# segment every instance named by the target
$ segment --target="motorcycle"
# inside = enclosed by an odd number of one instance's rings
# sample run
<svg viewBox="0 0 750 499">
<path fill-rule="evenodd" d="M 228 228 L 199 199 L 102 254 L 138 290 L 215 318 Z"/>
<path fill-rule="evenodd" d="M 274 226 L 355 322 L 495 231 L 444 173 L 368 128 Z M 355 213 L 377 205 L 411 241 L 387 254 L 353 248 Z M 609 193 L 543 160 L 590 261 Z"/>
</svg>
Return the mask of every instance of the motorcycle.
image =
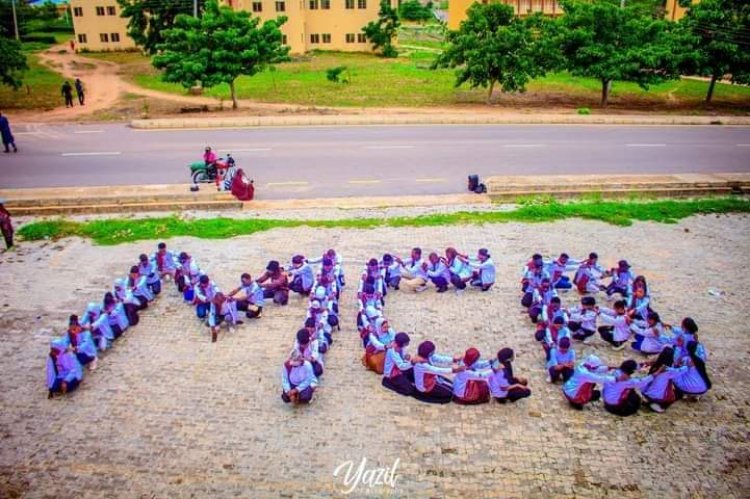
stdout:
<svg viewBox="0 0 750 499">
<path fill-rule="evenodd" d="M 235 161 L 230 154 L 227 154 L 226 162 L 223 158 L 218 158 L 215 163 L 207 166 L 204 161 L 197 161 L 189 164 L 190 174 L 193 184 L 206 183 L 215 182 L 219 169 L 225 170 L 231 167 L 235 166 Z"/>
</svg>

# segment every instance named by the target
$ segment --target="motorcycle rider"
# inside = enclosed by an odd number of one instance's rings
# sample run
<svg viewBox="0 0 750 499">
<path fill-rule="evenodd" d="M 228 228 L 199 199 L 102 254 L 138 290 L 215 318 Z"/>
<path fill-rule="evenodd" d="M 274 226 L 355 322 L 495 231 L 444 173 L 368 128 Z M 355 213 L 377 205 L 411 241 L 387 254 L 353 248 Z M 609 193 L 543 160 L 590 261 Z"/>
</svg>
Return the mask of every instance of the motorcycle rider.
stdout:
<svg viewBox="0 0 750 499">
<path fill-rule="evenodd" d="M 217 157 L 210 146 L 206 146 L 203 157 L 209 178 L 215 176 L 216 170 Z"/>
</svg>

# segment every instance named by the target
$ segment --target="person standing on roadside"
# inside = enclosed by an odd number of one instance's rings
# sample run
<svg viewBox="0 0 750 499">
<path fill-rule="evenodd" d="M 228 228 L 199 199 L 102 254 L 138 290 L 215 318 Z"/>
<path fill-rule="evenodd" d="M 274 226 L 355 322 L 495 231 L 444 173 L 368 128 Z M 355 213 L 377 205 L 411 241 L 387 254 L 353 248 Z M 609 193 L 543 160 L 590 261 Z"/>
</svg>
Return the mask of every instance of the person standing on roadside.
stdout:
<svg viewBox="0 0 750 499">
<path fill-rule="evenodd" d="M 82 107 L 84 104 L 84 87 L 82 81 L 78 78 L 76 78 L 75 83 L 75 88 L 79 103 Z"/>
<path fill-rule="evenodd" d="M 73 88 L 69 81 L 65 81 L 61 88 L 61 94 L 65 99 L 66 108 L 74 106 L 73 99 Z"/>
<path fill-rule="evenodd" d="M 10 147 L 12 146 L 14 152 L 17 152 L 17 150 L 8 119 L 0 113 L 0 135 L 5 149 L 5 153 L 10 153 Z"/>
<path fill-rule="evenodd" d="M 0 229 L 2 232 L 6 245 L 7 249 L 10 249 L 13 245 L 13 237 L 14 231 L 12 225 L 11 218 L 10 214 L 4 206 L 3 201 L 4 200 L 0 200 Z"/>
</svg>

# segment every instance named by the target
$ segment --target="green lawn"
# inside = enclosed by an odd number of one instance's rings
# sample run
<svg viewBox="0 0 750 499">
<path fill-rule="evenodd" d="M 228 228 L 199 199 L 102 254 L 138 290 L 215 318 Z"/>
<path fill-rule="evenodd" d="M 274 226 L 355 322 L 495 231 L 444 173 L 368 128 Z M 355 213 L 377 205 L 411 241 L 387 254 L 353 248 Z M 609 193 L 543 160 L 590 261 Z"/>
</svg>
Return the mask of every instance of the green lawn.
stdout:
<svg viewBox="0 0 750 499">
<path fill-rule="evenodd" d="M 59 74 L 40 64 L 36 52 L 47 47 L 45 46 L 40 47 L 37 43 L 24 44 L 24 51 L 27 57 L 27 64 L 30 69 L 23 74 L 23 85 L 17 92 L 6 86 L 0 86 L 0 108 L 5 109 L 52 109 L 61 103 L 60 89 L 64 80 Z"/>
<path fill-rule="evenodd" d="M 412 217 L 344 219 L 340 220 L 306 220 L 238 219 L 221 218 L 188 220 L 176 216 L 147 219 L 107 219 L 78 222 L 62 219 L 46 220 L 23 225 L 18 232 L 21 238 L 28 241 L 76 236 L 93 239 L 98 244 L 110 245 L 142 240 L 152 240 L 183 236 L 193 236 L 205 239 L 222 239 L 280 228 L 305 226 L 322 228 L 367 229 L 382 227 L 420 227 L 454 225 L 489 224 L 515 222 L 532 223 L 557 221 L 569 218 L 578 218 L 603 221 L 617 226 L 629 226 L 635 221 L 651 221 L 663 223 L 674 223 L 683 218 L 699 214 L 750 213 L 750 201 L 737 197 L 692 200 L 614 201 L 596 201 L 560 202 L 553 199 L 538 198 L 524 201 L 518 208 L 510 211 L 471 212 L 467 211 L 448 214 L 423 215 Z"/>
<path fill-rule="evenodd" d="M 367 54 L 319 52 L 279 65 L 273 73 L 268 71 L 251 78 L 241 77 L 237 83 L 238 98 L 269 102 L 318 106 L 395 107 L 443 106 L 467 103 L 483 103 L 487 93 L 482 89 L 454 88 L 454 72 L 444 69 L 435 71 L 428 69 L 435 54 L 424 52 L 415 52 L 397 59 L 384 59 Z M 600 93 L 599 81 L 586 78 L 576 78 L 564 73 L 556 73 L 530 83 L 527 94 L 509 99 L 496 93 L 497 104 L 510 99 L 515 106 L 569 105 L 597 105 Z M 701 105 L 707 89 L 707 82 L 685 79 L 654 86 L 647 92 L 632 83 L 614 82 L 611 96 L 613 105 L 633 106 L 652 105 L 682 108 Z M 750 87 L 719 84 L 714 97 L 716 104 L 735 105 L 750 109 Z M 150 70 L 133 76 L 135 81 L 146 88 L 175 93 L 186 93 L 182 86 L 161 82 L 156 71 Z M 342 65 L 348 66 L 350 75 L 350 84 L 339 84 L 326 81 L 326 69 Z M 229 99 L 229 86 L 223 85 L 206 90 L 206 95 Z M 547 100 L 554 96 L 554 102 Z"/>
</svg>

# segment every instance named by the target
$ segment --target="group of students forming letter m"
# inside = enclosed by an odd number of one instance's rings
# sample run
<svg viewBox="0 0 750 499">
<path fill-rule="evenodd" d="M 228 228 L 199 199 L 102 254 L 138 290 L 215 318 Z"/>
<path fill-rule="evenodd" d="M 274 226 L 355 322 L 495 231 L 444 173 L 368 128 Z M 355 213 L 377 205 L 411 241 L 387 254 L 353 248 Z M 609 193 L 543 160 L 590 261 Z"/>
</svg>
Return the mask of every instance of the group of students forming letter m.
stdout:
<svg viewBox="0 0 750 499">
<path fill-rule="evenodd" d="M 602 398 L 606 411 L 621 416 L 635 415 L 644 399 L 653 411 L 661 413 L 676 401 L 685 397 L 697 399 L 712 387 L 706 369 L 706 350 L 698 338 L 698 326 L 692 318 L 684 318 L 679 327 L 662 323 L 660 316 L 655 312 L 645 277 L 635 275 L 626 260 L 620 260 L 615 268 L 605 269 L 598 264 L 598 254 L 591 252 L 586 260 L 575 261 L 564 252 L 556 259 L 547 261 L 539 254 L 534 254 L 522 270 L 521 288 L 522 294 L 521 303 L 536 328 L 534 337 L 541 345 L 545 358 L 546 378 L 549 383 L 562 382 L 562 393 L 573 408 L 583 409 L 584 405 Z M 644 356 L 657 355 L 656 359 L 639 362 L 629 359 L 614 367 L 608 367 L 598 356 L 590 355 L 577 364 L 573 341 L 590 344 L 597 331 L 601 339 L 617 351 L 624 349 L 629 341 L 632 350 Z M 582 295 L 579 306 L 563 308 L 558 292 L 574 288 Z M 596 305 L 596 294 L 603 294 L 608 301 L 615 300 L 611 308 Z M 568 274 L 574 272 L 572 281 Z"/>
<path fill-rule="evenodd" d="M 162 241 L 151 256 L 140 254 L 137 265 L 132 266 L 127 276 L 115 280 L 112 290 L 105 293 L 102 302 L 90 302 L 82 316 L 71 315 L 66 333 L 52 340 L 46 366 L 48 394 L 50 398 L 56 393 L 67 393 L 76 389 L 84 378 L 83 366 L 88 365 L 91 370 L 96 369 L 100 353 L 109 348 L 128 330 L 139 323 L 139 314 L 161 293 L 163 279 L 171 278 L 186 303 L 194 308 L 196 316 L 210 331 L 212 342 L 216 342 L 221 327 L 226 324 L 230 330 L 244 322 L 240 318 L 241 311 L 248 318 L 260 318 L 267 299 L 279 305 L 287 305 L 290 290 L 304 294 L 301 272 L 295 271 L 297 256 L 286 270 L 276 261 L 269 261 L 265 272 L 254 280 L 249 273 L 242 273 L 238 287 L 224 294 L 187 252 L 172 253 Z"/>
<path fill-rule="evenodd" d="M 444 292 L 452 285 L 459 294 L 469 285 L 487 292 L 495 282 L 495 267 L 487 248 L 480 249 L 475 259 L 460 253 L 453 248 L 446 248 L 444 257 L 432 252 L 426 261 L 421 258 L 421 248 L 414 248 L 406 261 L 386 253 L 381 260 L 374 258 L 369 261 L 361 276 L 358 295 L 359 311 L 357 315 L 357 325 L 364 348 L 362 363 L 369 369 L 381 375 L 383 386 L 405 396 L 412 396 L 421 401 L 441 404 L 453 402 L 466 405 L 485 403 L 494 398 L 499 402 L 515 401 L 530 396 L 527 380 L 513 374 L 514 351 L 510 348 L 502 348 L 492 360 L 482 359 L 478 349 L 470 348 L 461 355 L 444 355 L 437 352 L 435 344 L 429 340 L 421 342 L 414 357 L 407 352 L 410 341 L 409 334 L 402 332 L 396 333 L 384 315 L 383 310 L 388 289 L 398 290 L 402 286 L 417 292 L 425 290 L 430 281 L 439 293 Z"/>
</svg>

